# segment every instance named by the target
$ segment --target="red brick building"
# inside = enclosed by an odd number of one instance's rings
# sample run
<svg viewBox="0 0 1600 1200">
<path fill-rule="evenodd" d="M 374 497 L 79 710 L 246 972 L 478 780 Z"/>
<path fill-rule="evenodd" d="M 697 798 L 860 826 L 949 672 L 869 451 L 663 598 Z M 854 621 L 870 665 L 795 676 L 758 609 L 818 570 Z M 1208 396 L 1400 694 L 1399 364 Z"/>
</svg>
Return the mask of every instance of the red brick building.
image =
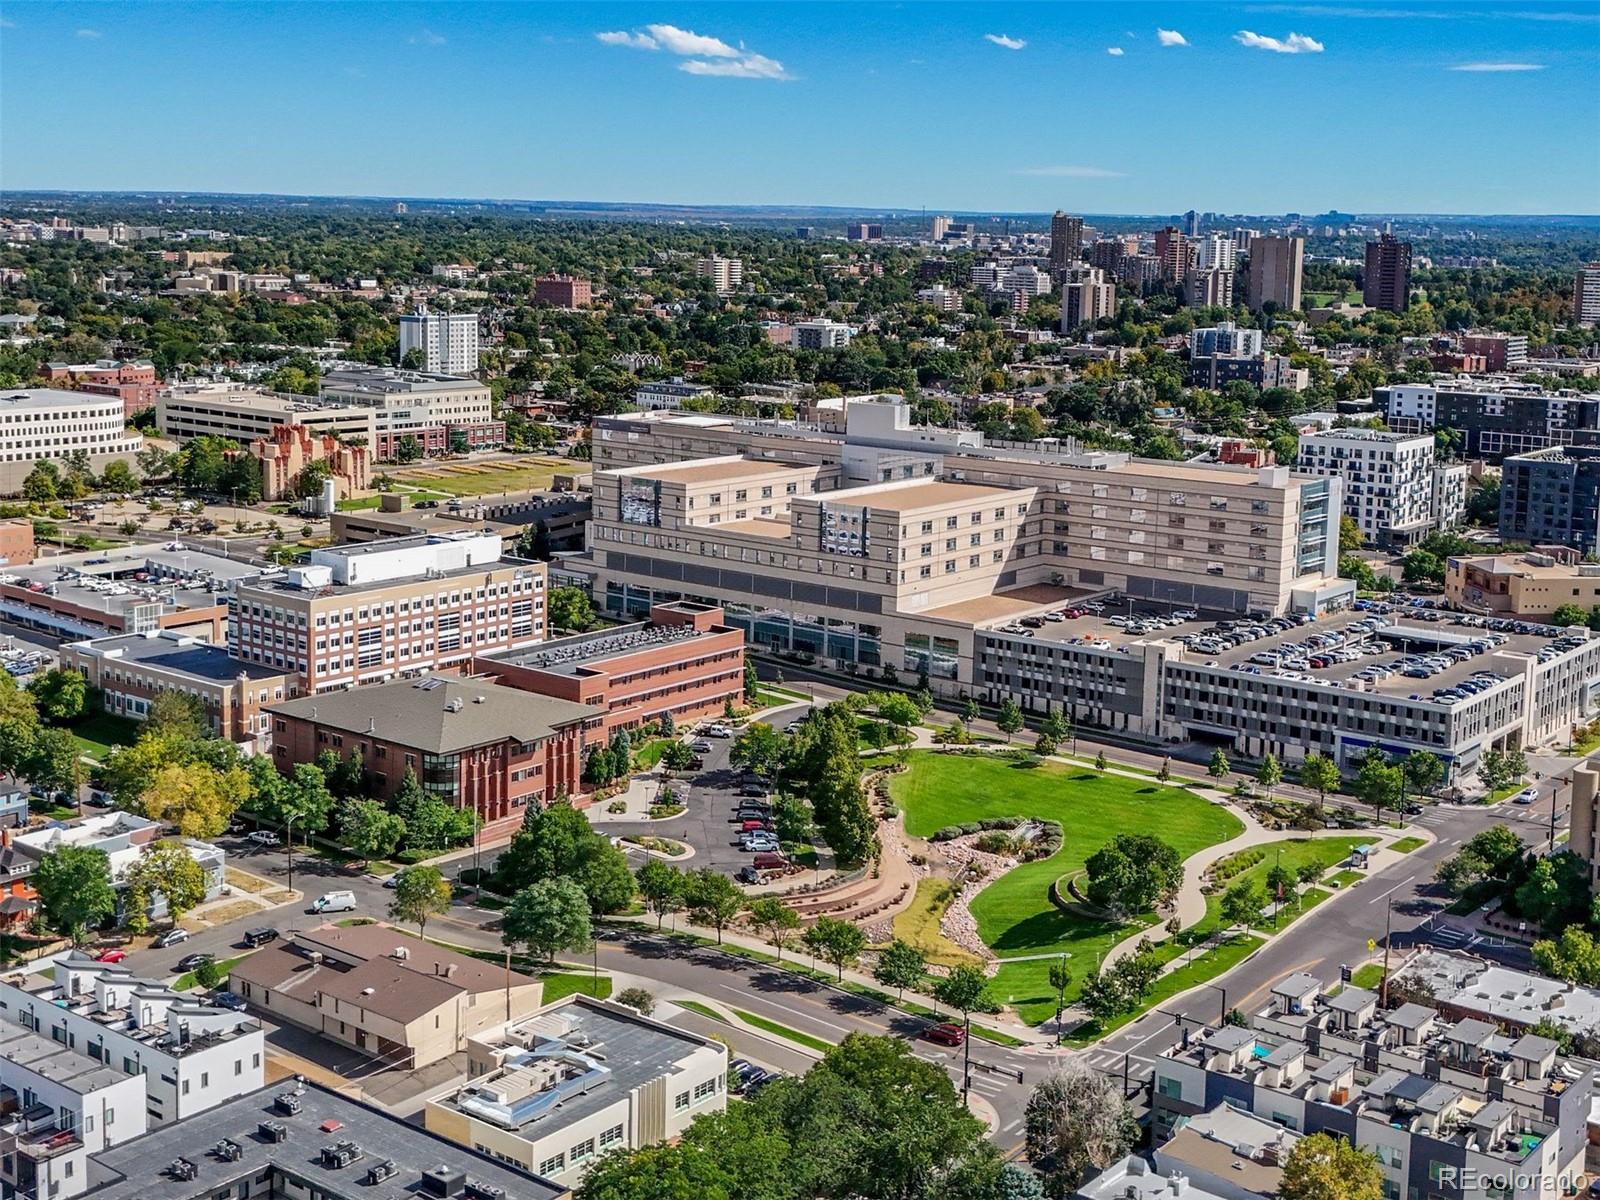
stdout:
<svg viewBox="0 0 1600 1200">
<path fill-rule="evenodd" d="M 534 298 L 536 303 L 571 309 L 589 306 L 592 302 L 592 286 L 589 280 L 559 274 L 535 279 Z"/>
<path fill-rule="evenodd" d="M 745 642 L 742 630 L 724 624 L 721 608 L 685 602 L 655 604 L 647 622 L 556 640 L 532 649 L 475 657 L 470 667 L 473 676 L 488 677 L 508 687 L 588 706 L 599 717 L 602 734 L 654 724 L 669 710 L 678 724 L 722 713 L 727 700 L 739 701 L 743 687 Z"/>
<path fill-rule="evenodd" d="M 124 403 L 125 414 L 129 419 L 137 412 L 154 406 L 160 386 L 153 364 L 147 361 L 123 361 L 106 359 L 91 364 L 47 363 L 41 371 L 42 376 L 53 384 L 81 392 L 119 397 Z"/>
<path fill-rule="evenodd" d="M 516 828 L 528 803 L 545 804 L 563 794 L 580 803 L 584 742 L 598 740 L 604 714 L 564 700 L 533 696 L 483 679 L 430 676 L 305 697 L 270 707 L 274 763 L 287 774 L 296 763 L 310 763 L 326 749 L 344 756 L 359 750 L 380 799 L 392 798 L 409 768 L 426 789 L 457 807 L 476 810 L 486 839 Z"/>
<path fill-rule="evenodd" d="M 0 521 L 0 565 L 23 566 L 34 561 L 36 550 L 32 522 L 25 517 Z"/>
</svg>

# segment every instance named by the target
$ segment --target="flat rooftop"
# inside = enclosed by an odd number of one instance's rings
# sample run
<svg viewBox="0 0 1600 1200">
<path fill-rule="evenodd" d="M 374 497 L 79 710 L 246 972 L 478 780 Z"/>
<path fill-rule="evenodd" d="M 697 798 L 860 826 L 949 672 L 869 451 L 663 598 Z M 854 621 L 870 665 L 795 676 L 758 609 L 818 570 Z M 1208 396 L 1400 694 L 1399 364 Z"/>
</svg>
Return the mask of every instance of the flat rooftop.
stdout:
<svg viewBox="0 0 1600 1200">
<path fill-rule="evenodd" d="M 427 1194 L 420 1184 L 424 1173 L 443 1167 L 463 1171 L 468 1178 L 501 1189 L 504 1200 L 558 1200 L 568 1189 L 456 1144 L 405 1121 L 309 1082 L 299 1085 L 288 1079 L 98 1154 L 91 1159 L 89 1200 L 147 1200 L 154 1196 L 185 1200 L 206 1196 L 272 1169 L 305 1180 L 323 1195 L 348 1200 L 374 1196 Z M 321 1151 L 344 1140 L 360 1148 L 361 1157 L 343 1168 L 324 1164 Z M 168 1166 L 181 1157 L 198 1167 L 193 1181 L 180 1182 L 167 1173 Z M 383 1186 L 364 1183 L 368 1170 L 380 1164 L 393 1164 L 394 1172 Z M 230 1162 L 211 1152 L 223 1139 L 231 1139 L 243 1153 Z M 282 1129 L 282 1141 L 267 1140 L 258 1127 L 269 1120 Z M 291 1115 L 278 1107 L 276 1097 L 293 1093 L 299 1110 Z"/>
<path fill-rule="evenodd" d="M 535 647 L 485 656 L 489 660 L 557 674 L 570 675 L 596 668 L 608 661 L 665 645 L 678 644 L 711 635 L 692 626 L 662 625 L 641 622 L 631 625 L 561 638 Z"/>
<path fill-rule="evenodd" d="M 0 390 L 0 408 L 9 411 L 78 408 L 93 404 L 102 405 L 112 397 L 63 389 L 43 388 L 13 388 Z"/>
<path fill-rule="evenodd" d="M 682 1061 L 701 1050 L 721 1047 L 708 1039 L 646 1019 L 614 1005 L 576 996 L 511 1027 L 502 1044 L 511 1047 L 523 1046 L 543 1052 L 562 1048 L 600 1064 L 610 1072 L 601 1084 L 562 1100 L 556 1117 L 545 1108 L 517 1127 L 579 1122 L 627 1099 L 629 1093 L 653 1080 L 678 1074 Z M 500 1083 L 509 1096 L 536 1096 L 537 1079 L 527 1075 L 518 1076 L 515 1060 L 489 1076 L 476 1079 L 441 1103 L 459 1111 L 471 1111 L 470 1101 L 464 1110 L 461 1101 L 482 1085 Z"/>
<path fill-rule="evenodd" d="M 855 505 L 880 511 L 901 512 L 946 505 L 967 503 L 988 504 L 998 499 L 1005 501 L 1017 496 L 1019 489 L 963 483 L 928 481 L 905 484 L 875 484 L 828 493 L 822 497 L 825 503 L 836 505 Z"/>
<path fill-rule="evenodd" d="M 442 570 L 426 576 L 422 571 L 400 577 L 344 584 L 333 581 L 319 587 L 307 588 L 294 583 L 286 576 L 265 577 L 244 585 L 251 592 L 280 593 L 305 597 L 326 596 L 351 596 L 401 587 L 416 587 L 426 584 L 431 588 L 444 586 L 450 581 L 470 577 L 481 579 L 487 572 L 523 565 L 531 567 L 537 564 L 506 556 L 495 561 Z M 394 549 L 397 543 L 410 539 L 380 538 L 373 541 L 324 548 L 341 552 L 363 550 L 367 553 L 377 553 Z M 432 539 L 440 535 L 436 533 L 422 536 Z"/>
<path fill-rule="evenodd" d="M 721 522 L 715 528 L 724 533 L 733 533 L 778 541 L 789 541 L 793 531 L 790 521 L 777 518 L 753 518 L 741 521 Z M 710 528 L 710 526 L 692 524 L 687 528 Z"/>
<path fill-rule="evenodd" d="M 935 620 L 949 621 L 961 624 L 990 625 L 1068 606 L 1074 601 L 1091 594 L 1088 590 L 1041 584 L 1027 586 L 921 611 L 920 616 Z"/>
<path fill-rule="evenodd" d="M 12 1024 L 0 1024 L 0 1059 L 80 1095 L 89 1095 L 129 1077 L 47 1037 Z"/>
<path fill-rule="evenodd" d="M 624 472 L 664 481 L 691 484 L 744 479 L 804 472 L 815 469 L 793 464 L 736 456 L 720 457 L 644 467 L 624 468 Z"/>
<path fill-rule="evenodd" d="M 252 680 L 279 678 L 292 673 L 245 662 L 231 657 L 226 647 L 163 633 L 118 635 L 74 644 L 74 648 L 106 659 L 178 673 L 215 683 L 233 682 L 242 676 Z"/>
</svg>

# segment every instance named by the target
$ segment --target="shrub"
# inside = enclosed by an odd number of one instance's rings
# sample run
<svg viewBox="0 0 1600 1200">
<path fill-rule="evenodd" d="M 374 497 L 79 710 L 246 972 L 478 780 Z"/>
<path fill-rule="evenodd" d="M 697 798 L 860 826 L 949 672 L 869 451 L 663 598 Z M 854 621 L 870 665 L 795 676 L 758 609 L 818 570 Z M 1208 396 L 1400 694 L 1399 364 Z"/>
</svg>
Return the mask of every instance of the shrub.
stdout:
<svg viewBox="0 0 1600 1200">
<path fill-rule="evenodd" d="M 996 829 L 983 833 L 974 844 L 976 849 L 983 852 L 1002 855 L 1011 855 L 1017 852 L 1016 840 L 1007 832 Z"/>
<path fill-rule="evenodd" d="M 618 799 L 609 803 L 606 808 L 607 813 L 618 814 L 625 812 L 627 805 L 625 800 Z"/>
<path fill-rule="evenodd" d="M 655 1007 L 655 998 L 651 992 L 641 987 L 629 987 L 617 994 L 614 998 L 617 1003 L 633 1009 L 643 1016 L 649 1016 Z"/>
<path fill-rule="evenodd" d="M 215 960 L 202 963 L 194 972 L 194 976 L 197 986 L 209 990 L 218 986 L 223 981 L 224 975 L 221 967 Z"/>
</svg>

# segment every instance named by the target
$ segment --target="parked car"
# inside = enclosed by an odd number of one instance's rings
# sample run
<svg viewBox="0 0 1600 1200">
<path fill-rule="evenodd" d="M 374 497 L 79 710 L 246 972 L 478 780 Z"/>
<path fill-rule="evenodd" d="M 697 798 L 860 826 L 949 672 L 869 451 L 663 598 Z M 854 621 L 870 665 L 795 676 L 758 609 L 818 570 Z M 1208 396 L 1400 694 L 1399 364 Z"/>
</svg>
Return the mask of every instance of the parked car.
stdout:
<svg viewBox="0 0 1600 1200">
<path fill-rule="evenodd" d="M 211 1004 L 234 1011 L 244 1011 L 247 1007 L 247 1003 L 244 998 L 233 992 L 224 990 L 212 994 L 209 999 Z"/>
<path fill-rule="evenodd" d="M 739 787 L 737 794 L 741 797 L 764 798 L 768 795 L 768 789 L 760 783 L 746 783 Z"/>
<path fill-rule="evenodd" d="M 127 957 L 127 952 L 119 948 L 110 948 L 94 956 L 94 961 L 113 964 L 120 962 Z"/>
<path fill-rule="evenodd" d="M 151 948 L 156 949 L 163 949 L 180 944 L 190 939 L 190 931 L 181 927 L 174 927 L 159 935 L 152 941 Z"/>
<path fill-rule="evenodd" d="M 690 743 L 690 748 L 697 754 L 703 754 L 710 753 L 713 749 L 712 743 L 704 739 L 699 739 Z"/>
<path fill-rule="evenodd" d="M 278 930 L 268 927 L 258 927 L 258 928 L 246 931 L 242 939 L 244 945 L 255 948 L 278 939 L 279 935 Z"/>
<path fill-rule="evenodd" d="M 281 839 L 277 833 L 267 830 L 257 830 L 247 835 L 246 840 L 264 847 L 275 847 L 281 844 Z"/>
<path fill-rule="evenodd" d="M 710 726 L 704 731 L 707 737 L 718 739 L 728 739 L 733 737 L 733 731 L 731 727 L 718 723 Z"/>
<path fill-rule="evenodd" d="M 771 828 L 771 822 L 759 819 L 748 819 L 741 822 L 741 833 L 761 831 L 769 831 Z"/>
<path fill-rule="evenodd" d="M 952 1023 L 945 1022 L 931 1025 L 925 1028 L 922 1035 L 925 1039 L 939 1044 L 954 1047 L 959 1047 L 963 1045 L 966 1039 L 966 1032 L 962 1026 Z"/>
<path fill-rule="evenodd" d="M 1520 806 L 1527 806 L 1536 803 L 1538 796 L 1537 786 L 1530 786 L 1517 793 L 1513 798 L 1513 803 Z"/>
<path fill-rule="evenodd" d="M 311 905 L 309 911 L 313 913 L 324 913 L 354 911 L 358 905 L 353 892 L 348 890 L 337 890 L 320 895 Z"/>
<path fill-rule="evenodd" d="M 800 720 L 795 720 L 788 723 L 784 728 L 784 733 L 791 735 L 798 733 L 802 727 L 804 721 Z"/>
<path fill-rule="evenodd" d="M 210 953 L 200 952 L 187 955 L 180 959 L 176 965 L 177 971 L 186 973 L 194 971 L 207 963 L 214 962 L 216 956 Z"/>
</svg>

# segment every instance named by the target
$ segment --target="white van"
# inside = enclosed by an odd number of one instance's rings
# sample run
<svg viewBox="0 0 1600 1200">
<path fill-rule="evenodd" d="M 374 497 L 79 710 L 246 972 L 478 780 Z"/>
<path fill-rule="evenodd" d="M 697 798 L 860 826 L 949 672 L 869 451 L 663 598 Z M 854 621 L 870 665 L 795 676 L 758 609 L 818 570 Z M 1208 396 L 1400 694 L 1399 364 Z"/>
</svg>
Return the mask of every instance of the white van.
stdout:
<svg viewBox="0 0 1600 1200">
<path fill-rule="evenodd" d="M 356 909 L 357 903 L 353 892 L 348 890 L 342 890 L 325 893 L 317 898 L 311 906 L 311 911 L 315 913 L 326 913 L 352 911 Z"/>
</svg>

